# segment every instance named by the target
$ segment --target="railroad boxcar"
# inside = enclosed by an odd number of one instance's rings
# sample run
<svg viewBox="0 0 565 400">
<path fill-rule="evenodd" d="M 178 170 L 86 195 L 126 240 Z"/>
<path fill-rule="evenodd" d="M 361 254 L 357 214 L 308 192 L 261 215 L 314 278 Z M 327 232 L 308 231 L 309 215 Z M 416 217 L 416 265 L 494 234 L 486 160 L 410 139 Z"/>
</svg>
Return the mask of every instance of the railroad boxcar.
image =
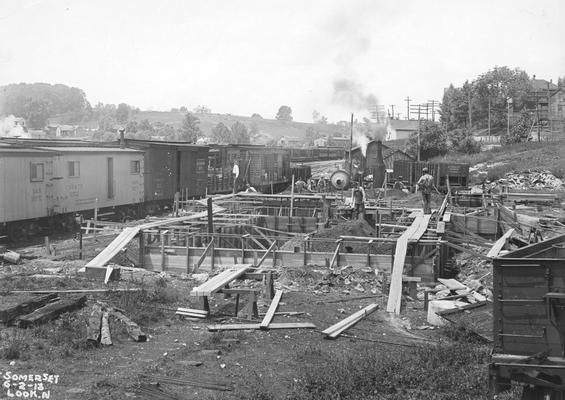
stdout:
<svg viewBox="0 0 565 400">
<path fill-rule="evenodd" d="M 22 237 L 27 230 L 34 231 L 37 219 L 45 217 L 48 209 L 48 198 L 50 191 L 53 161 L 52 163 L 53 154 L 45 150 L 21 147 L 0 143 L 0 235 L 5 234 L 11 237 Z"/>
<path fill-rule="evenodd" d="M 291 176 L 289 150 L 279 147 L 269 147 L 253 145 L 212 145 L 209 153 L 208 186 L 208 193 L 213 194 L 230 192 L 234 190 L 238 191 L 244 189 L 245 185 L 249 184 L 258 190 L 265 193 L 276 193 L 285 189 L 289 183 L 289 177 Z M 239 169 L 239 178 L 234 182 L 233 168 L 236 163 Z"/>
<path fill-rule="evenodd" d="M 118 213 L 119 217 L 124 218 L 143 202 L 144 196 L 144 153 L 135 149 L 98 147 L 89 147 L 41 147 L 46 150 L 54 153 L 51 179 L 53 196 L 50 208 L 50 215 L 74 213 L 97 208 L 102 210 L 111 209 Z"/>
<path fill-rule="evenodd" d="M 521 248 L 497 257 L 493 260 L 493 324 L 494 346 L 491 359 L 490 372 L 492 394 L 496 394 L 509 388 L 512 381 L 525 384 L 523 399 L 563 399 L 565 392 L 565 235 L 560 235 L 548 240 Z"/>
<path fill-rule="evenodd" d="M 208 157 L 208 147 L 180 142 L 164 142 L 126 139 L 122 146 L 143 150 L 145 163 L 144 180 L 145 195 L 144 200 L 147 212 L 151 214 L 170 204 L 177 192 L 182 192 L 184 197 L 193 198 L 200 198 L 206 195 Z M 120 144 L 115 142 L 114 147 Z"/>
<path fill-rule="evenodd" d="M 469 176 L 469 164 L 457 163 L 443 163 L 421 162 L 402 160 L 395 160 L 393 164 L 393 178 L 395 181 L 397 177 L 402 176 L 403 181 L 412 187 L 415 187 L 417 181 L 422 175 L 422 168 L 428 168 L 429 172 L 435 179 L 434 183 L 439 190 L 447 191 L 448 181 L 451 188 L 456 188 L 467 187 Z"/>
</svg>

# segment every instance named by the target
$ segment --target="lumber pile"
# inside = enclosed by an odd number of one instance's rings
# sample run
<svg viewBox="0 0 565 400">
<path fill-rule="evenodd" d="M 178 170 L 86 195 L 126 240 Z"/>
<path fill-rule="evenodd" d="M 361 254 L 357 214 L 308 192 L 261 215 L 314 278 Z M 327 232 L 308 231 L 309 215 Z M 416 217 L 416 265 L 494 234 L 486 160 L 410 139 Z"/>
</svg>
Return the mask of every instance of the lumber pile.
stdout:
<svg viewBox="0 0 565 400">
<path fill-rule="evenodd" d="M 1 259 L 12 264 L 16 264 L 20 261 L 21 255 L 18 253 L 13 251 L 7 250 L 1 254 L 0 255 L 0 259 Z"/>
<path fill-rule="evenodd" d="M 377 303 L 374 303 L 356 312 L 348 317 L 337 323 L 331 326 L 322 332 L 325 338 L 330 339 L 336 339 L 340 334 L 353 326 L 368 315 L 375 311 L 379 307 Z"/>
<path fill-rule="evenodd" d="M 261 329 L 261 323 L 250 323 L 248 324 L 222 324 L 210 325 L 206 328 L 210 331 L 237 330 L 252 330 Z M 289 323 L 270 323 L 267 329 L 314 329 L 317 327 L 313 324 L 308 322 L 303 323 L 297 322 L 291 322 Z"/>
<path fill-rule="evenodd" d="M 0 304 L 0 322 L 6 324 L 11 323 L 16 317 L 28 314 L 37 309 L 44 306 L 50 302 L 58 298 L 56 293 L 50 293 L 48 294 L 39 296 L 35 296 L 30 299 L 27 299 L 19 303 L 13 304 Z"/>
<path fill-rule="evenodd" d="M 208 314 L 209 314 L 208 311 L 204 310 L 185 308 L 180 308 L 179 306 L 174 314 L 186 317 L 186 319 L 194 321 L 196 321 L 207 318 Z"/>
<path fill-rule="evenodd" d="M 97 303 L 92 306 L 92 310 L 88 321 L 87 332 L 87 341 L 96 346 L 99 344 L 110 346 L 108 345 L 112 345 L 111 335 L 109 325 L 109 318 L 112 317 L 126 325 L 126 330 L 131 339 L 137 342 L 145 342 L 147 338 L 138 325 L 125 316 L 122 310 L 109 306 L 103 303 Z"/>
</svg>

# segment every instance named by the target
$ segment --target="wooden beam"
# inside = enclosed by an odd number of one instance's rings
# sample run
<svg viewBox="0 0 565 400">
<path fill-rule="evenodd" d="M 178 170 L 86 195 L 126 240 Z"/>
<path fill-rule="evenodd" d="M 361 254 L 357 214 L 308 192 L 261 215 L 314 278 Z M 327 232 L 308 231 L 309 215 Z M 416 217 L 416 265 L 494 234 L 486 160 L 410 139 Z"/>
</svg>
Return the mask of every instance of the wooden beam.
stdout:
<svg viewBox="0 0 565 400">
<path fill-rule="evenodd" d="M 18 327 L 24 328 L 43 323 L 54 319 L 66 312 L 73 311 L 83 306 L 86 301 L 86 295 L 81 296 L 76 296 L 60 300 L 56 302 L 48 304 L 38 309 L 27 315 L 22 316 L 18 318 Z"/>
<path fill-rule="evenodd" d="M 213 253 L 214 247 L 215 237 L 212 237 L 211 241 L 210 242 L 206 248 L 198 261 L 195 265 L 193 270 L 192 273 L 196 273 L 200 267 L 202 263 L 208 254 L 208 253 L 211 249 Z"/>
<path fill-rule="evenodd" d="M 487 258 L 491 259 L 497 257 L 500 252 L 514 232 L 514 228 L 511 228 L 504 233 L 504 235 L 499 238 L 494 244 L 487 254 Z"/>
<path fill-rule="evenodd" d="M 492 259 L 482 254 L 472 250 L 466 247 L 457 245 L 453 243 L 448 241 L 446 244 L 451 247 L 457 250 L 471 254 L 479 258 L 485 259 L 490 261 Z"/>
<path fill-rule="evenodd" d="M 362 319 L 376 310 L 380 306 L 376 303 L 374 303 L 360 310 L 339 322 L 331 326 L 322 332 L 326 338 L 333 339 L 337 338 L 340 334 L 354 325 Z"/>
<path fill-rule="evenodd" d="M 210 331 L 235 330 L 249 330 L 260 329 L 260 323 L 256 323 L 254 324 L 226 324 L 210 325 L 206 328 Z M 314 329 L 317 327 L 313 324 L 308 322 L 291 322 L 289 323 L 270 323 L 268 329 Z"/>
<path fill-rule="evenodd" d="M 277 290 L 273 299 L 265 316 L 260 325 L 260 329 L 268 329 L 270 323 L 273 318 L 283 293 L 281 290 Z"/>
</svg>

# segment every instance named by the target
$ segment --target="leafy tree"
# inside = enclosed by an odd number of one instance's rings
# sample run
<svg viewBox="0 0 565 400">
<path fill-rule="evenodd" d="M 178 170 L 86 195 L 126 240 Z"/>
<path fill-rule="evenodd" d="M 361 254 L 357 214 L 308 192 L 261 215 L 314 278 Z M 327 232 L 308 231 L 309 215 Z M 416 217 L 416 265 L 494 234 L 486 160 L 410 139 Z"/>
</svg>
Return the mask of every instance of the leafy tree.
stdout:
<svg viewBox="0 0 565 400">
<path fill-rule="evenodd" d="M 312 114 L 312 118 L 314 122 L 318 122 L 318 119 L 319 121 L 321 115 L 317 110 L 313 110 Z"/>
<path fill-rule="evenodd" d="M 195 113 L 203 114 L 207 114 L 211 113 L 211 109 L 208 107 L 204 105 L 199 105 L 195 107 L 194 110 Z"/>
<path fill-rule="evenodd" d="M 148 119 L 145 119 L 141 120 L 138 126 L 138 131 L 142 131 L 153 132 L 154 130 L 153 126 L 151 124 Z"/>
<path fill-rule="evenodd" d="M 238 121 L 233 124 L 231 129 L 232 143 L 243 144 L 249 144 L 250 142 L 250 136 L 246 126 L 242 123 Z"/>
<path fill-rule="evenodd" d="M 260 131 L 256 122 L 252 122 L 250 126 L 250 128 L 249 133 L 251 137 L 257 136 L 260 132 Z"/>
<path fill-rule="evenodd" d="M 257 113 L 253 113 L 251 117 L 252 118 L 263 119 L 261 115 Z"/>
<path fill-rule="evenodd" d="M 212 130 L 212 138 L 219 143 L 227 144 L 231 142 L 232 138 L 232 133 L 228 127 L 226 126 L 221 122 L 219 122 Z"/>
<path fill-rule="evenodd" d="M 186 106 L 181 106 L 179 109 L 179 111 L 184 113 L 188 112 L 188 110 Z"/>
<path fill-rule="evenodd" d="M 27 122 L 28 126 L 34 129 L 41 129 L 45 127 L 50 114 L 49 109 L 49 105 L 47 101 L 39 99 L 37 100 L 28 99 L 28 100 L 25 104 L 23 116 Z"/>
<path fill-rule="evenodd" d="M 510 136 L 506 132 L 501 138 L 503 144 L 511 144 L 523 142 L 527 142 L 529 140 L 529 136 L 532 125 L 533 119 L 532 115 L 528 111 L 523 111 L 518 118 L 513 124 L 510 131 Z"/>
<path fill-rule="evenodd" d="M 115 117 L 118 123 L 123 124 L 127 122 L 129 117 L 131 107 L 128 105 L 124 103 L 120 103 L 117 108 L 116 111 Z"/>
<path fill-rule="evenodd" d="M 558 82 L 557 84 L 559 88 L 561 88 L 565 87 L 565 77 L 560 77 L 558 78 Z"/>
<path fill-rule="evenodd" d="M 318 130 L 317 130 L 312 126 L 308 126 L 305 133 L 305 137 L 307 142 L 307 145 L 311 146 L 314 144 L 314 140 L 318 139 L 321 136 Z"/>
<path fill-rule="evenodd" d="M 291 121 L 293 120 L 291 107 L 284 105 L 280 107 L 275 118 L 278 120 L 287 121 Z"/>
<path fill-rule="evenodd" d="M 106 115 L 102 117 L 98 120 L 98 122 L 99 126 L 98 131 L 103 132 L 115 132 L 115 127 L 117 123 L 117 122 L 113 116 Z"/>
<path fill-rule="evenodd" d="M 178 133 L 178 139 L 189 142 L 194 143 L 197 141 L 198 137 L 202 136 L 202 132 L 199 125 L 200 121 L 196 116 L 189 112 L 187 112 Z"/>
<path fill-rule="evenodd" d="M 446 131 L 438 124 L 431 121 L 422 121 L 420 132 L 420 156 L 421 160 L 426 160 L 438 156 L 446 154 L 448 152 L 447 137 Z M 418 133 L 415 133 L 410 136 L 408 143 L 408 152 L 417 157 L 418 151 Z"/>
<path fill-rule="evenodd" d="M 134 134 L 138 131 L 139 125 L 137 121 L 129 121 L 126 126 L 126 133 L 129 133 L 127 132 Z"/>
<path fill-rule="evenodd" d="M 460 153 L 473 154 L 481 152 L 481 144 L 475 140 L 472 134 L 469 130 L 465 129 L 457 129 L 447 133 L 450 141 L 449 148 Z"/>
</svg>

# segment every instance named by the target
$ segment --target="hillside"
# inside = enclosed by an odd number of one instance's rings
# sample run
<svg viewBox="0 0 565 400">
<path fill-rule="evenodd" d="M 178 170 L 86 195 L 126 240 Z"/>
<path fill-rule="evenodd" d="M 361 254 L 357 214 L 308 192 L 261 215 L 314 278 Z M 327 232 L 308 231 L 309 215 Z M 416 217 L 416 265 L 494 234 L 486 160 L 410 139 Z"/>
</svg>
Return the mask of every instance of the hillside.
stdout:
<svg viewBox="0 0 565 400">
<path fill-rule="evenodd" d="M 436 158 L 432 161 L 453 162 L 468 163 L 472 166 L 483 163 L 488 164 L 488 176 L 491 180 L 503 177 L 505 173 L 513 171 L 518 172 L 530 170 L 549 170 L 556 176 L 560 178 L 565 178 L 565 158 L 562 157 L 565 152 L 565 140 L 548 142 L 530 142 L 504 146 L 472 155 L 456 153 L 451 153 L 445 156 Z"/>
<path fill-rule="evenodd" d="M 273 119 L 268 119 L 254 118 L 243 116 L 237 116 L 229 114 L 218 114 L 212 113 L 200 114 L 195 114 L 200 120 L 200 126 L 203 132 L 208 135 L 217 124 L 221 122 L 230 128 L 237 121 L 246 125 L 248 129 L 255 123 L 260 132 L 270 135 L 274 139 L 278 139 L 283 136 L 297 138 L 303 138 L 309 126 L 317 131 L 324 136 L 340 133 L 340 127 L 334 124 L 318 124 L 298 122 L 293 121 L 289 122 L 285 122 Z M 159 122 L 171 125 L 176 128 L 180 128 L 184 116 L 184 112 L 143 111 L 134 114 L 129 117 L 133 120 L 140 121 L 146 119 L 153 124 Z"/>
</svg>

